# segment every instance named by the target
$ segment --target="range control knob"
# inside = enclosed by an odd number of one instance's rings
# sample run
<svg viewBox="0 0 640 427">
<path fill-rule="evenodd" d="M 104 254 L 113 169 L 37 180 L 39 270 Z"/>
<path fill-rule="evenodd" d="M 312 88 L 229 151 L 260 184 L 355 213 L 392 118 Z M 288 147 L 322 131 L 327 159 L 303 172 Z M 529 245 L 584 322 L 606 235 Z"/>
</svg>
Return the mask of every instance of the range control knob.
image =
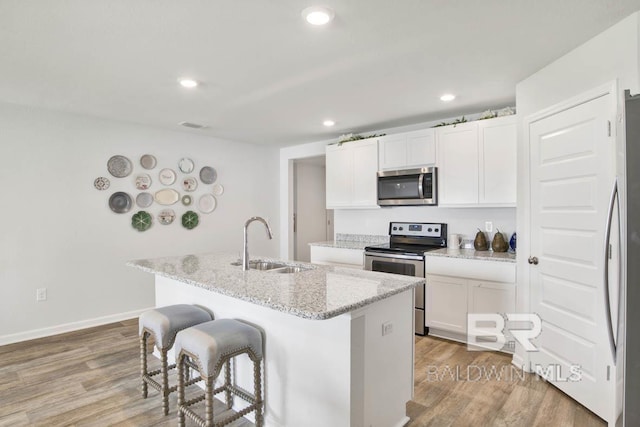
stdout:
<svg viewBox="0 0 640 427">
<path fill-rule="evenodd" d="M 399 226 L 399 230 L 403 230 L 403 229 L 402 225 L 400 228 Z"/>
<path fill-rule="evenodd" d="M 394 225 L 393 230 L 397 230 L 397 226 L 396 228 Z"/>
<path fill-rule="evenodd" d="M 439 232 L 439 229 L 437 228 L 433 230 L 436 232 Z"/>
<path fill-rule="evenodd" d="M 432 232 L 432 228 L 428 228 L 427 232 L 428 230 L 428 232 Z"/>
</svg>

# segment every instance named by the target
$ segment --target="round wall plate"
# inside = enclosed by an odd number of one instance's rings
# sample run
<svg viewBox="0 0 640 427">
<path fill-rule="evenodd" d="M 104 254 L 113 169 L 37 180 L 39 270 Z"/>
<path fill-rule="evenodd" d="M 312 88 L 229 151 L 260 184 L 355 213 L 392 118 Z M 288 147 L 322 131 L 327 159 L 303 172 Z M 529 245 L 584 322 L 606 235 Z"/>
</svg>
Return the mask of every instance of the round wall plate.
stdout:
<svg viewBox="0 0 640 427">
<path fill-rule="evenodd" d="M 138 176 L 137 174 L 135 181 L 135 185 L 138 190 L 146 190 L 150 188 L 152 182 L 151 177 L 147 174 L 139 174 Z"/>
<path fill-rule="evenodd" d="M 200 178 L 201 181 L 205 184 L 212 184 L 216 181 L 217 177 L 217 173 L 215 169 L 214 168 L 209 166 L 206 166 L 201 169 L 199 174 Z"/>
<path fill-rule="evenodd" d="M 144 154 L 146 155 L 141 156 L 140 161 L 141 166 L 145 169 L 149 169 L 148 170 L 152 169 L 156 166 L 157 162 L 156 158 L 152 155 L 148 154 Z"/>
<path fill-rule="evenodd" d="M 219 184 L 214 184 L 212 191 L 212 193 L 216 196 L 221 196 L 224 192 L 224 188 L 221 184 L 217 183 Z"/>
<path fill-rule="evenodd" d="M 130 195 L 124 192 L 115 192 L 110 196 L 109 201 L 109 206 L 112 211 L 116 213 L 126 213 L 131 209 L 133 205 L 133 201 Z"/>
<path fill-rule="evenodd" d="M 140 207 L 145 208 L 151 206 L 154 200 L 154 198 L 152 194 L 147 192 L 141 192 L 143 193 L 139 193 L 136 197 L 136 204 Z"/>
<path fill-rule="evenodd" d="M 184 173 L 187 174 L 191 173 L 194 169 L 194 161 L 189 158 L 182 158 L 178 163 L 179 170 Z"/>
<path fill-rule="evenodd" d="M 133 168 L 131 161 L 127 157 L 120 155 L 115 155 L 110 158 L 107 163 L 107 168 L 110 174 L 116 177 L 120 178 L 128 176 L 132 172 Z"/>
<path fill-rule="evenodd" d="M 104 177 L 99 177 L 94 180 L 94 187 L 99 190 L 105 190 L 109 188 L 110 184 L 110 182 L 108 178 Z"/>
<path fill-rule="evenodd" d="M 210 194 L 204 194 L 199 198 L 198 203 L 198 209 L 203 213 L 209 214 L 215 210 L 217 202 L 214 196 Z"/>
<path fill-rule="evenodd" d="M 145 231 L 151 227 L 152 223 L 152 215 L 145 211 L 139 211 L 132 216 L 132 227 L 141 232 Z"/>
<path fill-rule="evenodd" d="M 191 177 L 185 177 L 182 181 L 182 186 L 185 191 L 189 192 L 193 192 L 197 188 L 198 184 L 197 180 L 195 178 Z"/>
<path fill-rule="evenodd" d="M 159 180 L 162 184 L 167 186 L 171 185 L 175 182 L 176 178 L 176 172 L 169 168 L 165 168 L 159 171 Z"/>
<path fill-rule="evenodd" d="M 199 219 L 198 214 L 192 211 L 187 211 L 182 217 L 181 219 L 182 225 L 186 228 L 190 230 L 194 228 L 198 225 L 199 221 Z"/>
<path fill-rule="evenodd" d="M 158 221 L 163 225 L 168 225 L 172 223 L 175 220 L 176 216 L 175 211 L 171 209 L 163 209 L 158 215 Z"/>
</svg>

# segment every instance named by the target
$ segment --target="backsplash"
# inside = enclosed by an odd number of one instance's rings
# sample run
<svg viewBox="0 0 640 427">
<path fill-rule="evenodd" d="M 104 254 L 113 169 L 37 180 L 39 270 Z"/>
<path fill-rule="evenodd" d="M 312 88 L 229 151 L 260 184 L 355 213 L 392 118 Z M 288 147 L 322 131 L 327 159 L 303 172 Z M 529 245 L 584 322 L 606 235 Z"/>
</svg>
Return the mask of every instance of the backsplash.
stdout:
<svg viewBox="0 0 640 427">
<path fill-rule="evenodd" d="M 360 242 L 368 244 L 381 244 L 386 243 L 390 240 L 388 235 L 380 235 L 358 234 L 354 234 L 336 233 L 335 240 L 339 241 Z"/>
<path fill-rule="evenodd" d="M 360 210 L 334 210 L 334 228 L 336 235 L 336 240 L 340 240 L 338 236 L 349 235 L 387 236 L 389 223 L 393 221 L 448 223 L 448 234 L 459 234 L 464 239 L 473 239 L 478 229 L 484 230 L 486 220 L 493 223 L 493 231 L 485 234 L 490 242 L 496 230 L 503 232 L 507 241 L 516 229 L 516 208 L 452 208 L 430 207 L 392 207 L 387 208 Z"/>
</svg>

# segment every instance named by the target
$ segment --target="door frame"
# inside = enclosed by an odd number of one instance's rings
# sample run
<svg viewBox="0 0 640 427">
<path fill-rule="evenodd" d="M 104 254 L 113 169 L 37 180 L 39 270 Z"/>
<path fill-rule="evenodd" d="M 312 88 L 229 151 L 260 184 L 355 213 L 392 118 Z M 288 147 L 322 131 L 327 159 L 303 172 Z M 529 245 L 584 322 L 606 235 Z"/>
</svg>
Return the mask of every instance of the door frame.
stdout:
<svg viewBox="0 0 640 427">
<path fill-rule="evenodd" d="M 530 136 L 530 127 L 532 123 L 606 95 L 614 93 L 612 110 L 617 111 L 618 117 L 611 117 L 613 135 L 617 147 L 623 142 L 624 134 L 620 118 L 623 111 L 624 95 L 619 89 L 619 84 L 617 79 L 593 88 L 527 116 L 523 119 L 521 133 L 521 142 L 518 146 L 518 193 L 517 208 L 522 211 L 521 217 L 523 221 L 518 226 L 518 249 L 516 258 L 517 272 L 516 311 L 520 313 L 531 313 L 531 287 L 530 280 L 531 268 L 526 260 L 531 254 L 531 187 L 530 152 L 531 147 Z M 517 342 L 513 358 L 513 364 L 530 373 L 530 356 Z"/>
</svg>

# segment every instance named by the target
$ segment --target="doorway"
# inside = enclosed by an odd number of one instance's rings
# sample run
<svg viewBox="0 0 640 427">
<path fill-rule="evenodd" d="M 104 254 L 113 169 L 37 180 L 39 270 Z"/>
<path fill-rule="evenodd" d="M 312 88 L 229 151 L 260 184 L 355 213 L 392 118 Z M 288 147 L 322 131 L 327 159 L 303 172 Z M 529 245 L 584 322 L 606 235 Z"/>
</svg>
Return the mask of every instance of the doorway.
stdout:
<svg viewBox="0 0 640 427">
<path fill-rule="evenodd" d="M 333 240 L 333 210 L 326 210 L 326 178 L 325 155 L 293 160 L 293 218 L 293 239 L 294 261 L 310 262 L 310 252 L 309 243 L 322 241 Z"/>
</svg>

